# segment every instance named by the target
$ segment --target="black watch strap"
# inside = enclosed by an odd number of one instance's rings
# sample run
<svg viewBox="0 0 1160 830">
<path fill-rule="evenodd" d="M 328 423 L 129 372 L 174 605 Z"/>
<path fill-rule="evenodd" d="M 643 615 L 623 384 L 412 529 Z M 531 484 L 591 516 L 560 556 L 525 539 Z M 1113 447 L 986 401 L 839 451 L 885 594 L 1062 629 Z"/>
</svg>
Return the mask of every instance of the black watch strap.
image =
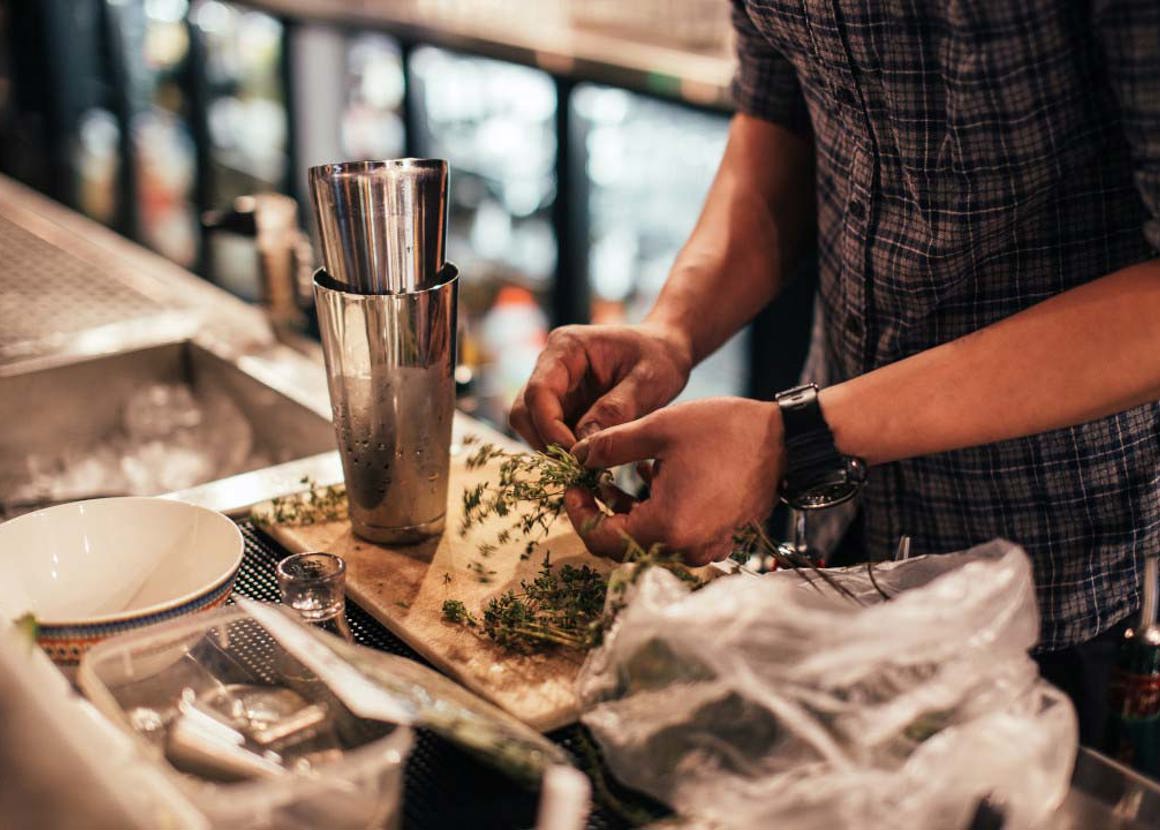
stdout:
<svg viewBox="0 0 1160 830">
<path fill-rule="evenodd" d="M 823 417 L 818 399 L 818 387 L 812 383 L 779 393 L 776 397 L 782 416 L 787 459 L 785 478 L 786 489 L 792 493 L 812 489 L 844 465 L 844 459 L 835 446 L 832 434 Z"/>
<path fill-rule="evenodd" d="M 818 399 L 818 387 L 812 383 L 779 393 L 775 398 L 782 415 L 787 463 L 781 490 L 782 499 L 792 506 L 807 509 L 827 506 L 845 501 L 856 493 L 864 479 L 864 466 L 859 460 L 848 458 L 840 453 L 836 447 L 831 430 L 825 420 Z"/>
</svg>

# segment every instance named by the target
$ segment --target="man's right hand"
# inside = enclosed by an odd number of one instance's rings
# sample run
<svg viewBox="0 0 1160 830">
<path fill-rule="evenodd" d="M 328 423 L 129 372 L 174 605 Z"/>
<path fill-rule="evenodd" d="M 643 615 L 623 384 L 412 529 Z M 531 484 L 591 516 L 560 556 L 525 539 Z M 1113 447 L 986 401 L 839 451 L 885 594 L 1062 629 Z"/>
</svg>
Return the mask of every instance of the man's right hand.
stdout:
<svg viewBox="0 0 1160 830">
<path fill-rule="evenodd" d="M 686 385 L 692 366 L 692 348 L 688 336 L 677 329 L 653 323 L 636 325 L 568 326 L 553 330 L 526 386 L 518 395 L 510 415 L 511 426 L 537 450 L 554 443 L 570 449 L 575 442 L 602 429 L 634 420 L 670 402 Z"/>
</svg>

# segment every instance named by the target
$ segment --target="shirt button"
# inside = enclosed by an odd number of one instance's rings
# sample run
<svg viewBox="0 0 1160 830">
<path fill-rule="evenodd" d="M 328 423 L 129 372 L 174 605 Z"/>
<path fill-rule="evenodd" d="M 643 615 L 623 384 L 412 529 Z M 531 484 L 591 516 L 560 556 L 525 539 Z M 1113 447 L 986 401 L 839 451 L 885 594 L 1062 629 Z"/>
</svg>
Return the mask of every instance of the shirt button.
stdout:
<svg viewBox="0 0 1160 830">
<path fill-rule="evenodd" d="M 853 198 L 848 204 L 848 213 L 855 219 L 861 219 L 865 217 L 866 213 L 866 208 L 864 202 L 857 198 Z"/>
<path fill-rule="evenodd" d="M 858 104 L 858 100 L 852 90 L 847 87 L 839 87 L 836 92 L 836 96 L 839 102 L 848 106 L 855 106 Z"/>
</svg>

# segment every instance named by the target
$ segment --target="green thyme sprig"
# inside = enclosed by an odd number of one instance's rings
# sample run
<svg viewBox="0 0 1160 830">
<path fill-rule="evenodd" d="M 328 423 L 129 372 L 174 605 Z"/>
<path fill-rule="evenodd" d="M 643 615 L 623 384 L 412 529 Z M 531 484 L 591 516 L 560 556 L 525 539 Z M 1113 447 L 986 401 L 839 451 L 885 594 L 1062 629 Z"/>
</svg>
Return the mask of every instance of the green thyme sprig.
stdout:
<svg viewBox="0 0 1160 830">
<path fill-rule="evenodd" d="M 548 554 L 534 579 L 521 581 L 521 591 L 509 591 L 489 601 L 482 612 L 482 632 L 505 650 L 520 652 L 534 651 L 543 646 L 556 645 L 579 650 L 590 648 L 600 626 L 608 580 L 587 565 L 576 567 L 566 563 L 556 571 Z"/>
<path fill-rule="evenodd" d="M 459 600 L 450 599 L 443 602 L 442 615 L 444 620 L 453 623 L 473 627 L 477 626 L 477 621 L 463 602 Z"/>
<path fill-rule="evenodd" d="M 602 615 L 608 580 L 587 565 L 578 568 L 568 564 L 556 570 L 548 554 L 534 579 L 522 580 L 518 591 L 511 590 L 489 600 L 477 617 L 459 600 L 450 599 L 443 602 L 442 615 L 445 621 L 475 629 L 508 652 L 527 653 L 557 646 L 580 650 L 589 649 Z"/>
<path fill-rule="evenodd" d="M 510 520 L 508 526 L 499 531 L 494 540 L 479 542 L 479 552 L 485 557 L 517 538 L 525 541 L 521 558 L 530 558 L 564 510 L 564 493 L 572 487 L 582 487 L 595 493 L 610 474 L 603 470 L 585 468 L 571 453 L 554 444 L 542 452 L 510 452 L 491 443 L 480 443 L 476 436 L 468 436 L 463 443 L 478 447 L 465 461 L 468 470 L 478 470 L 499 459 L 497 478 L 494 484 L 489 480 L 465 489 L 462 498 L 463 512 L 459 530 L 462 538 L 493 516 Z"/>
<path fill-rule="evenodd" d="M 535 578 L 521 581 L 519 591 L 511 590 L 489 600 L 477 617 L 459 600 L 445 600 L 442 611 L 444 621 L 475 629 L 508 652 L 526 654 L 558 647 L 585 652 L 601 642 L 605 632 L 625 605 L 627 591 L 649 567 L 665 567 L 696 588 L 704 584 L 683 563 L 678 556 L 667 553 L 659 544 L 647 550 L 630 541 L 625 560 L 634 565 L 625 577 L 612 580 L 587 565 L 577 567 L 566 563 L 557 569 L 548 553 Z M 614 600 L 606 602 L 611 592 Z"/>
<path fill-rule="evenodd" d="M 303 526 L 347 520 L 350 515 L 345 485 L 341 483 L 320 488 L 309 476 L 305 476 L 298 482 L 304 486 L 304 491 L 274 498 L 266 509 L 256 508 L 251 515 L 252 521 L 262 526 L 282 525 L 287 526 Z"/>
</svg>

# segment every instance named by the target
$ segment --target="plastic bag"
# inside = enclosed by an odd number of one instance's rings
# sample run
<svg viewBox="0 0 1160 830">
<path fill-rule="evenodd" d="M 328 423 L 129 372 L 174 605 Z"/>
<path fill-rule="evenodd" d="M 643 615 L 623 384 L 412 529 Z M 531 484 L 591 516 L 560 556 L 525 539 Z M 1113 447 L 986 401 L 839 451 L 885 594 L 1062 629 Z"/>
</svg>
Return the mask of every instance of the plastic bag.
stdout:
<svg viewBox="0 0 1160 830">
<path fill-rule="evenodd" d="M 874 581 L 891 599 L 884 602 L 865 567 L 825 571 L 859 598 L 855 602 L 813 577 L 790 571 L 720 578 L 695 593 L 665 569 L 652 568 L 637 580 L 628 603 L 602 647 L 589 656 L 578 681 L 584 716 L 615 776 L 671 805 L 679 814 L 730 828 L 966 828 L 984 798 L 1005 814 L 1008 827 L 1029 827 L 1043 819 L 1065 797 L 1077 749 L 1076 715 L 1066 695 L 1040 679 L 1028 651 L 1039 635 L 1030 561 L 1019 547 L 999 540 L 967 551 L 874 566 Z"/>
</svg>

